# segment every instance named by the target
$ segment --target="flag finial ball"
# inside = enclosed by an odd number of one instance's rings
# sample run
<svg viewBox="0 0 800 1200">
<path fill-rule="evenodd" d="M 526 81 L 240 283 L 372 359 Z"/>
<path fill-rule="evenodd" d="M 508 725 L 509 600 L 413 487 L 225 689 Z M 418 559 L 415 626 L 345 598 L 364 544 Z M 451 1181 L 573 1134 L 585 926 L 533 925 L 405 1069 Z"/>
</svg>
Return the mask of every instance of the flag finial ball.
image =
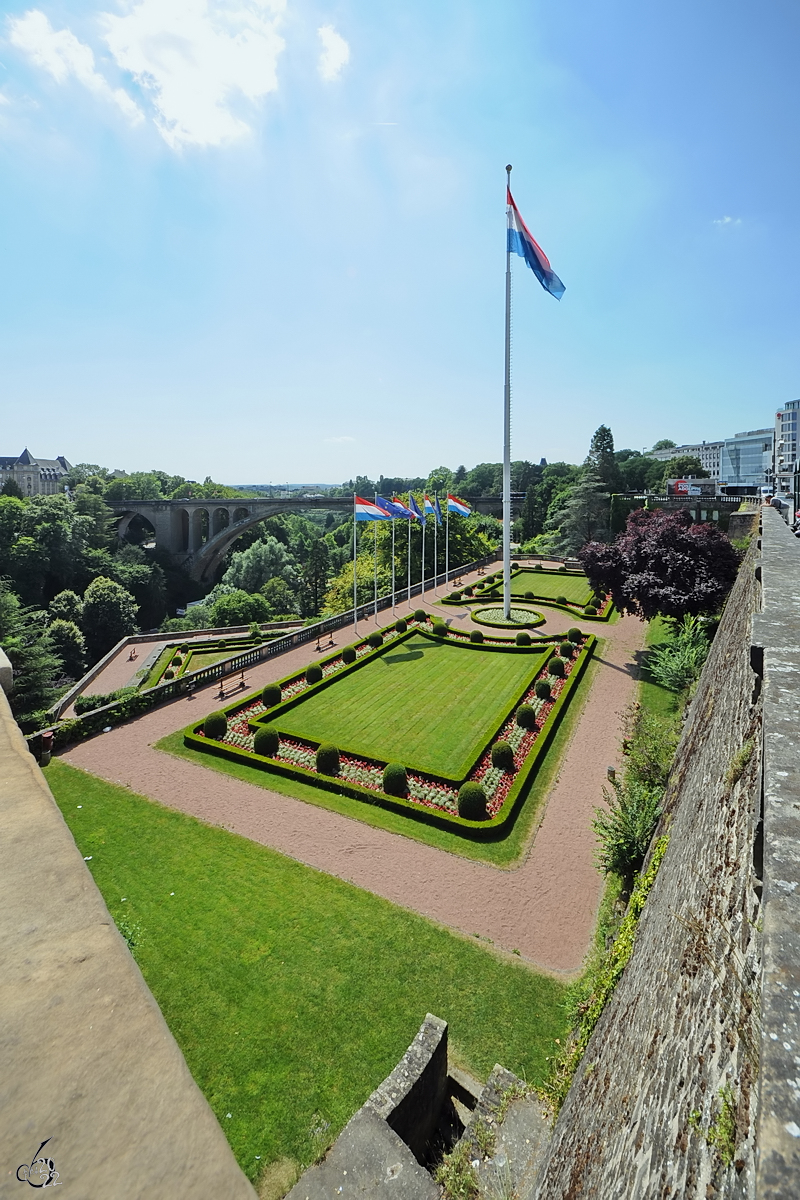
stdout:
<svg viewBox="0 0 800 1200">
<path fill-rule="evenodd" d="M 511 172 L 512 168 L 511 164 L 508 164 L 505 169 L 509 173 Z"/>
</svg>

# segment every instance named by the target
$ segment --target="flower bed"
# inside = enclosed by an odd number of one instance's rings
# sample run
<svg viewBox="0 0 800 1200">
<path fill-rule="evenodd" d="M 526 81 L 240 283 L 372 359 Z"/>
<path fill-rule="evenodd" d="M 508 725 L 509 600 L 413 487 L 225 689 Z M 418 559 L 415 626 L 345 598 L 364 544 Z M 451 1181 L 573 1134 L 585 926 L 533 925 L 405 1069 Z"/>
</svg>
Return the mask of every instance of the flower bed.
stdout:
<svg viewBox="0 0 800 1200">
<path fill-rule="evenodd" d="M 509 628 L 514 627 L 533 628 L 544 623 L 546 619 L 540 612 L 515 605 L 510 608 L 510 620 L 505 619 L 504 608 L 495 606 L 476 609 L 471 614 L 471 619 L 476 623 L 488 626 Z"/>
</svg>

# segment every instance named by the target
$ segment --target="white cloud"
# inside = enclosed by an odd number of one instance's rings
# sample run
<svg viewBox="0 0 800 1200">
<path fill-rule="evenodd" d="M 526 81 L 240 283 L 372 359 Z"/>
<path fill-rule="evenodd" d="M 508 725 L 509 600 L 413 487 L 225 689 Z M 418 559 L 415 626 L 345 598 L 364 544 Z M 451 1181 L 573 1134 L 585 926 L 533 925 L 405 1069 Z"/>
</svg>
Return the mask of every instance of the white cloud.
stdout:
<svg viewBox="0 0 800 1200">
<path fill-rule="evenodd" d="M 335 443 L 339 444 L 344 443 L 353 443 L 356 439 L 353 437 L 344 435 L 346 436 L 338 436 L 330 437 L 323 439 L 327 443 Z"/>
<path fill-rule="evenodd" d="M 318 28 L 318 35 L 322 45 L 318 66 L 320 76 L 324 82 L 332 82 L 339 78 L 342 71 L 349 61 L 350 55 L 350 49 L 346 40 L 330 25 L 325 25 Z"/>
<path fill-rule="evenodd" d="M 121 16 L 104 13 L 105 40 L 119 66 L 132 73 L 139 84 L 150 93 L 157 112 L 156 123 L 166 142 L 175 149 L 183 145 L 217 145 L 248 133 L 250 126 L 230 109 L 230 102 L 236 92 L 252 102 L 277 89 L 277 63 L 286 43 L 277 31 L 286 0 L 143 0 Z"/>
<path fill-rule="evenodd" d="M 743 223 L 740 218 L 734 218 L 730 216 L 723 216 L 722 218 L 714 219 L 712 223 L 719 227 L 734 227 L 739 226 Z"/>
<path fill-rule="evenodd" d="M 55 31 L 46 15 L 37 10 L 31 10 L 19 18 L 11 18 L 9 22 L 11 43 L 28 55 L 36 65 L 47 71 L 60 84 L 72 77 L 94 93 L 115 103 L 129 119 L 136 123 L 143 120 L 143 114 L 130 96 L 122 89 L 113 89 L 104 76 L 95 69 L 94 55 L 91 48 L 82 42 L 68 29 Z"/>
</svg>

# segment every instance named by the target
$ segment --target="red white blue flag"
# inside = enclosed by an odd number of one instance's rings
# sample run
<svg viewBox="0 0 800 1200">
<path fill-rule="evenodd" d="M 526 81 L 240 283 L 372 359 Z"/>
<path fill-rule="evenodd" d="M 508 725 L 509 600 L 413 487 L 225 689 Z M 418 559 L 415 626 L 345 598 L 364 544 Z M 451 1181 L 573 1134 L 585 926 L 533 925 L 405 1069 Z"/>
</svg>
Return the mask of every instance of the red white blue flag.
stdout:
<svg viewBox="0 0 800 1200">
<path fill-rule="evenodd" d="M 448 493 L 447 496 L 447 507 L 449 511 L 465 516 L 468 516 L 472 511 L 469 506 L 462 501 Z"/>
<path fill-rule="evenodd" d="M 507 189 L 507 202 L 509 206 L 511 219 L 507 235 L 507 243 L 508 251 L 523 257 L 527 264 L 532 270 L 541 284 L 551 295 L 560 300 L 566 289 L 562 282 L 552 270 L 549 260 L 526 226 L 513 199 L 510 189 Z"/>
<path fill-rule="evenodd" d="M 392 514 L 377 504 L 364 499 L 356 495 L 354 498 L 354 503 L 355 521 L 392 520 Z"/>
</svg>

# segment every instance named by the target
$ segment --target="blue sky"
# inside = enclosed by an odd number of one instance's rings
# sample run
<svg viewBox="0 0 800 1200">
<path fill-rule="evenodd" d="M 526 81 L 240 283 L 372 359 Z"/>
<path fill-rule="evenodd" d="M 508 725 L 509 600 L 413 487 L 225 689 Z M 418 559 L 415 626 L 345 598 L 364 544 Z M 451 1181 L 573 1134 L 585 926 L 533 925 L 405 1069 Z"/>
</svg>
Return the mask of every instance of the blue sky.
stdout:
<svg viewBox="0 0 800 1200">
<path fill-rule="evenodd" d="M 776 408 L 799 394 L 797 135 L 800 81 L 795 62 L 800 10 L 788 0 L 759 6 L 739 0 L 659 3 L 440 0 L 399 5 L 301 0 L 61 0 L 32 7 L 4 0 L 0 48 L 1 454 L 31 451 L 136 470 L 155 466 L 230 482 L 339 481 L 355 474 L 407 474 L 501 458 L 505 163 L 513 163 L 512 187 L 521 212 L 568 289 L 556 303 L 517 258 L 514 281 L 513 457 L 581 460 L 599 423 L 611 424 L 618 447 L 717 437 L 771 423 Z"/>
</svg>

